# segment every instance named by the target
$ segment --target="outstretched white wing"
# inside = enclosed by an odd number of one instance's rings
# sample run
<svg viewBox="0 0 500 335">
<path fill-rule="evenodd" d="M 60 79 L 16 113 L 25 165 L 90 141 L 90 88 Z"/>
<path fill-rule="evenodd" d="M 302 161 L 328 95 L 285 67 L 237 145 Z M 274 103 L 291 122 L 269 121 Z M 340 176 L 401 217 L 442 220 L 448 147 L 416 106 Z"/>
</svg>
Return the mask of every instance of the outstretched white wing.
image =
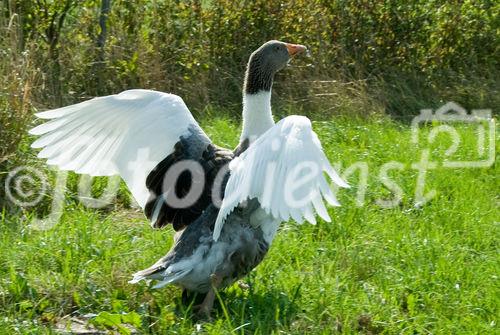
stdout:
<svg viewBox="0 0 500 335">
<path fill-rule="evenodd" d="M 95 176 L 106 176 L 118 174 L 123 178 L 140 206 L 144 208 L 149 195 L 145 180 L 147 176 L 155 166 L 171 153 L 180 136 L 190 132 L 196 134 L 199 141 L 209 143 L 211 142 L 195 121 L 182 99 L 176 95 L 147 90 L 128 90 L 116 95 L 100 97 L 73 105 L 36 114 L 39 118 L 52 120 L 30 130 L 31 134 L 42 136 L 31 145 L 35 148 L 44 148 L 39 152 L 38 157 L 47 159 L 48 164 L 55 165 L 64 170 L 70 170 Z"/>
<path fill-rule="evenodd" d="M 256 198 L 266 212 L 279 221 L 285 221 L 291 218 L 300 223 L 305 219 L 311 223 L 315 224 L 315 212 L 326 221 L 331 221 L 323 202 L 323 197 L 330 204 L 334 206 L 340 206 L 331 190 L 323 172 L 327 174 L 339 186 L 348 187 L 347 183 L 341 179 L 332 167 L 322 150 L 321 144 L 317 136 L 313 131 L 309 119 L 302 116 L 290 116 L 283 119 L 261 136 L 242 154 L 230 163 L 230 175 L 225 190 L 225 195 L 216 222 L 214 230 L 214 240 L 218 239 L 226 218 L 237 206 L 249 199 Z"/>
</svg>

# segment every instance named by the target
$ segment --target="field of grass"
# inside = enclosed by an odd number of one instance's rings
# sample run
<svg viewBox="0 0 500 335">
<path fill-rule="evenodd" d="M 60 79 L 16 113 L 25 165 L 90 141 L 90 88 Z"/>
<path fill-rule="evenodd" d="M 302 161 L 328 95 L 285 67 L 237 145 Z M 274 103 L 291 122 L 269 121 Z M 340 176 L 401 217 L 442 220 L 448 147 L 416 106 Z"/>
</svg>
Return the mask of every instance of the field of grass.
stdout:
<svg viewBox="0 0 500 335">
<path fill-rule="evenodd" d="M 14 0 L 0 2 L 0 242 L 0 334 L 52 334 L 61 330 L 153 334 L 233 333 L 242 334 L 353 334 L 499 334 L 499 175 L 496 163 L 482 168 L 448 168 L 443 160 L 467 161 L 484 159 L 490 152 L 477 145 L 486 133 L 474 124 L 455 126 L 460 141 L 455 150 L 447 128 L 428 143 L 438 124 L 423 125 L 418 144 L 412 142 L 409 121 L 419 108 L 437 108 L 443 101 L 454 100 L 469 109 L 499 107 L 498 1 L 339 1 L 298 0 L 289 3 L 275 0 L 225 1 L 29 1 Z M 329 209 L 333 222 L 299 226 L 292 222 L 284 223 L 264 262 L 245 279 L 248 290 L 236 285 L 221 292 L 211 322 L 193 321 L 189 310 L 179 307 L 180 289 L 173 287 L 153 291 L 147 284 L 128 285 L 132 273 L 147 267 L 167 252 L 172 243 L 172 229 L 152 230 L 142 213 L 131 205 L 130 195 L 122 183 L 114 202 L 100 209 L 90 209 L 77 199 L 79 176 L 69 173 L 61 214 L 51 203 L 59 197 L 54 190 L 56 174 L 34 156 L 27 133 L 35 112 L 133 88 L 149 88 L 181 95 L 214 142 L 229 149 L 236 146 L 240 130 L 241 82 L 250 52 L 270 38 L 308 45 L 311 57 L 299 57 L 276 77 L 273 104 L 276 115 L 304 114 L 310 117 L 329 157 L 353 187 L 337 193 L 343 207 Z M 30 166 L 48 177 L 50 187 L 43 193 L 39 182 L 22 189 L 25 195 L 42 193 L 40 203 L 32 207 L 20 207 L 8 199 L 9 171 L 21 166 Z M 52 210 L 59 222 L 52 228 L 44 231 L 33 229 L 36 218 L 46 218 Z M 93 181 L 92 193 L 99 196 L 107 182 L 104 177 Z M 427 154 L 431 169 L 425 172 L 419 166 Z"/>
<path fill-rule="evenodd" d="M 338 117 L 328 122 L 315 122 L 314 126 L 330 159 L 344 172 L 355 163 L 367 169 L 366 190 L 358 169 L 347 178 L 353 188 L 337 192 L 343 207 L 328 210 L 334 222 L 300 226 L 292 222 L 284 223 L 264 262 L 244 280 L 250 286 L 247 290 L 235 285 L 219 293 L 220 305 L 214 310 L 212 322 L 192 321 L 189 312 L 179 307 L 180 290 L 174 287 L 152 291 L 145 282 L 134 286 L 127 283 L 133 272 L 148 266 L 167 251 L 172 242 L 172 230 L 153 231 L 140 212 L 121 203 L 102 210 L 88 209 L 75 200 L 74 194 L 68 193 L 60 222 L 51 230 L 39 231 L 28 228 L 36 214 L 27 209 L 22 216 L 0 213 L 0 333 L 50 334 L 72 317 L 75 322 L 84 320 L 102 330 L 112 330 L 125 334 L 132 332 L 151 334 L 235 333 L 240 334 L 329 334 L 333 333 L 394 334 L 498 334 L 499 310 L 499 260 L 498 164 L 485 168 L 446 168 L 441 165 L 451 140 L 441 134 L 431 146 L 425 139 L 432 125 L 425 126 L 419 146 L 410 141 L 410 126 L 379 116 L 366 119 Z M 230 119 L 218 118 L 202 121 L 202 126 L 217 144 L 233 148 L 237 143 L 240 126 Z M 436 195 L 425 204 L 416 206 L 415 189 L 419 172 L 413 164 L 420 162 L 422 150 L 428 148 L 437 168 L 427 171 L 424 193 L 435 190 Z M 392 200 L 395 195 L 380 182 L 380 167 L 391 161 L 400 162 L 386 174 L 402 188 L 401 202 L 392 208 L 381 208 L 379 199 Z M 462 141 L 453 157 L 458 159 L 477 158 L 475 127 L 458 126 Z"/>
</svg>

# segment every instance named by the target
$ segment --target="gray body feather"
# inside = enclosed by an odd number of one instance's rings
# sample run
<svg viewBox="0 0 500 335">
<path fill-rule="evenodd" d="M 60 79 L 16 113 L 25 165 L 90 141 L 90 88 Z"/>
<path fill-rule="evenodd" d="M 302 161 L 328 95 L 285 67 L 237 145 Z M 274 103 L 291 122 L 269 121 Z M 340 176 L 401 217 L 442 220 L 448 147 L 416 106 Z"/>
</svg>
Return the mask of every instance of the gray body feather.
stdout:
<svg viewBox="0 0 500 335">
<path fill-rule="evenodd" d="M 155 287 L 161 287 L 168 284 L 174 284 L 193 292 L 206 293 L 211 286 L 210 278 L 212 274 L 216 274 L 222 278 L 222 286 L 228 286 L 247 274 L 260 263 L 267 252 L 269 247 L 263 232 L 259 226 L 252 225 L 252 216 L 260 207 L 257 200 L 252 200 L 245 206 L 241 206 L 232 213 L 223 229 L 220 238 L 216 241 L 212 240 L 214 224 L 219 210 L 211 204 L 199 218 L 185 228 L 167 255 L 149 268 L 135 274 L 132 283 L 144 279 L 152 279 L 160 281 Z"/>
</svg>

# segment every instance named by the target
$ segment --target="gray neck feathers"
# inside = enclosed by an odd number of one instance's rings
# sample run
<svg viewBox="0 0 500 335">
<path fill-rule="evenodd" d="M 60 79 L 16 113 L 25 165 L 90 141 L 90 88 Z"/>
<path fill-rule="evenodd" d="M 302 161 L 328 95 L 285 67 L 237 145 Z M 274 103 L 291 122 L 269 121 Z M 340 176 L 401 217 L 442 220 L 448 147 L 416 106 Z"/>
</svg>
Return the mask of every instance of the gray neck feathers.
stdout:
<svg viewBox="0 0 500 335">
<path fill-rule="evenodd" d="M 249 94 L 255 94 L 261 91 L 270 91 L 272 87 L 273 81 L 274 73 L 262 60 L 260 54 L 253 54 L 250 58 L 247 68 L 245 76 L 244 89 L 244 93 Z"/>
</svg>

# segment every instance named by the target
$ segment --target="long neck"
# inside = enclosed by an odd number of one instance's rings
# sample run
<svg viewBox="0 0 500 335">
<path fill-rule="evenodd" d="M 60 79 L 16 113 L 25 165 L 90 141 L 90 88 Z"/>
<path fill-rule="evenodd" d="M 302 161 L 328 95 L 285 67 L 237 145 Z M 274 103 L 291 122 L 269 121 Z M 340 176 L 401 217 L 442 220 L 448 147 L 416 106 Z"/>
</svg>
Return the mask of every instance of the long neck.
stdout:
<svg viewBox="0 0 500 335">
<path fill-rule="evenodd" d="M 240 142 L 243 142 L 246 138 L 251 142 L 255 141 L 256 139 L 274 125 L 271 108 L 271 91 L 266 91 L 262 90 L 257 93 L 251 94 L 245 92 L 243 96 L 243 127 Z"/>
<path fill-rule="evenodd" d="M 243 95 L 243 127 L 240 139 L 240 143 L 247 139 L 251 142 L 255 141 L 262 134 L 274 125 L 271 108 L 271 95 L 274 73 L 271 68 L 264 63 L 260 54 L 254 53 L 250 58 L 245 75 Z"/>
</svg>

